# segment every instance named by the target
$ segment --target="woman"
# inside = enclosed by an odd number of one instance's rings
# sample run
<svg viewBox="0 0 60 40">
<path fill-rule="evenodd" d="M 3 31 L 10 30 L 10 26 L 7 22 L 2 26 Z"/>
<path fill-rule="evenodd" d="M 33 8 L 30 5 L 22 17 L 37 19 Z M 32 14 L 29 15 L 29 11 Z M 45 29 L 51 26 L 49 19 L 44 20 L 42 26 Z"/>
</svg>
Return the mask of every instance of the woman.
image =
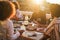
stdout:
<svg viewBox="0 0 60 40">
<path fill-rule="evenodd" d="M 17 20 L 22 19 L 23 19 L 23 16 L 19 9 L 19 5 L 18 2 L 11 2 L 15 5 L 16 11 L 16 13 L 14 17 L 13 18 Z"/>
<path fill-rule="evenodd" d="M 60 5 L 58 4 L 50 4 L 50 8 L 51 14 L 52 15 L 54 19 L 52 21 L 44 31 L 45 33 L 46 34 L 50 36 L 50 40 L 60 40 Z"/>
<path fill-rule="evenodd" d="M 14 4 L 9 1 L 0 1 L 0 22 L 2 26 L 2 27 L 6 29 L 7 36 L 10 38 L 5 40 L 14 40 L 21 35 L 20 34 L 18 31 L 14 32 L 13 23 L 10 19 L 11 18 L 15 15 L 15 8 Z M 1 31 L 1 30 L 0 29 L 0 31 Z M 5 36 L 6 36 L 6 35 L 5 34 Z"/>
</svg>

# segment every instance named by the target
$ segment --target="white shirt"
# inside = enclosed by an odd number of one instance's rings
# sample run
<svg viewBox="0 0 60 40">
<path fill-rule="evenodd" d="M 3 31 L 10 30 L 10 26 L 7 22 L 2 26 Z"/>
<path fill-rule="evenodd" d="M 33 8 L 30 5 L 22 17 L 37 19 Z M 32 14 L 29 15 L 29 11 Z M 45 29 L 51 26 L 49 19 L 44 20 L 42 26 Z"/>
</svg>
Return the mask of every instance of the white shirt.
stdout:
<svg viewBox="0 0 60 40">
<path fill-rule="evenodd" d="M 18 18 L 22 18 L 22 15 L 19 9 L 17 9 L 16 12 L 16 17 Z"/>
<path fill-rule="evenodd" d="M 8 30 L 8 34 L 11 38 L 11 40 L 14 40 L 21 35 L 20 34 L 18 31 L 14 34 L 14 31 L 13 22 L 9 19 L 2 22 L 3 27 L 7 29 Z"/>
</svg>

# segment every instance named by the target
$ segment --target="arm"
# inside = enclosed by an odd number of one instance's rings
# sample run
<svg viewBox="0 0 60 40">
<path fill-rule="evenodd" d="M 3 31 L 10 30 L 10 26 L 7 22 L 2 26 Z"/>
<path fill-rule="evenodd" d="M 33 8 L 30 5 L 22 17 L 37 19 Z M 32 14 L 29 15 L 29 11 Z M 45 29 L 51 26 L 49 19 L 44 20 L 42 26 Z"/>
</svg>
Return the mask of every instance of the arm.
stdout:
<svg viewBox="0 0 60 40">
<path fill-rule="evenodd" d="M 52 21 L 44 31 L 44 33 L 49 34 L 54 28 L 54 26 L 53 25 L 56 19 L 55 17 Z"/>
<path fill-rule="evenodd" d="M 18 31 L 14 34 L 13 22 L 10 20 L 9 19 L 6 23 L 8 31 L 8 35 L 13 39 L 15 39 L 20 36 L 20 33 Z"/>
</svg>

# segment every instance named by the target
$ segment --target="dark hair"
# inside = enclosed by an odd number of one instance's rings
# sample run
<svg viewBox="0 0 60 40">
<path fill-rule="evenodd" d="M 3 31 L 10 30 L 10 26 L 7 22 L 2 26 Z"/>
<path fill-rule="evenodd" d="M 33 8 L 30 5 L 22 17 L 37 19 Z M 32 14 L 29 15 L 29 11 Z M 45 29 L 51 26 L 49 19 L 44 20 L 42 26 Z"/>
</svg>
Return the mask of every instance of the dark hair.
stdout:
<svg viewBox="0 0 60 40">
<path fill-rule="evenodd" d="M 50 8 L 51 14 L 53 17 L 60 17 L 60 5 L 56 4 L 50 4 Z"/>
<path fill-rule="evenodd" d="M 19 5 L 18 2 L 13 2 L 13 4 L 14 4 L 16 9 L 19 9 Z"/>
<path fill-rule="evenodd" d="M 0 1 L 0 20 L 3 21 L 10 17 L 13 17 L 11 16 L 15 14 L 15 7 L 12 5 L 14 4 L 9 1 Z"/>
</svg>

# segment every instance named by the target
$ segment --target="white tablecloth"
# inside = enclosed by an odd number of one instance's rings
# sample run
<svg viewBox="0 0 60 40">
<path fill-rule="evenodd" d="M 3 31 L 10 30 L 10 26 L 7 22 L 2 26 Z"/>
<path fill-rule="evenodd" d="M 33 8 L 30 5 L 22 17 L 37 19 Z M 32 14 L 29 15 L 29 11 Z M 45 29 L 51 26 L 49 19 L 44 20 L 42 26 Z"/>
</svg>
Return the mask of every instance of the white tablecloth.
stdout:
<svg viewBox="0 0 60 40">
<path fill-rule="evenodd" d="M 22 35 L 22 36 L 27 37 L 35 40 L 39 40 L 43 37 L 43 33 L 32 31 L 25 31 Z M 36 34 L 36 36 L 33 36 L 31 35 Z M 30 34 L 30 37 L 29 36 Z"/>
</svg>

